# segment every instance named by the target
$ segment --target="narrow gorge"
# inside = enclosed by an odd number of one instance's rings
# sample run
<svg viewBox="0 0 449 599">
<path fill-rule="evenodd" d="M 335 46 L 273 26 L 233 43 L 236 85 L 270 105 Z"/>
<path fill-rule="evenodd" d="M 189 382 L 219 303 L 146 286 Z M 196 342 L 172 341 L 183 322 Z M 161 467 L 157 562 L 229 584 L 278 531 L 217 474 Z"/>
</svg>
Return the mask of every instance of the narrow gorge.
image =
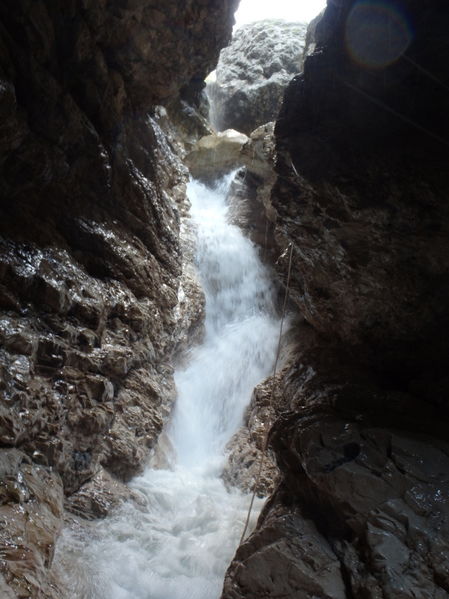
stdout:
<svg viewBox="0 0 449 599">
<path fill-rule="evenodd" d="M 449 277 L 449 65 L 449 6 L 445 0 L 327 0 L 326 10 L 309 24 L 262 21 L 232 30 L 239 0 L 2 0 L 0 14 L 0 598 L 19 599 L 449 599 L 449 439 L 448 435 Z M 248 533 L 241 539 L 253 492 L 255 500 Z M 284 331 L 280 360 L 276 360 L 281 323 Z"/>
</svg>

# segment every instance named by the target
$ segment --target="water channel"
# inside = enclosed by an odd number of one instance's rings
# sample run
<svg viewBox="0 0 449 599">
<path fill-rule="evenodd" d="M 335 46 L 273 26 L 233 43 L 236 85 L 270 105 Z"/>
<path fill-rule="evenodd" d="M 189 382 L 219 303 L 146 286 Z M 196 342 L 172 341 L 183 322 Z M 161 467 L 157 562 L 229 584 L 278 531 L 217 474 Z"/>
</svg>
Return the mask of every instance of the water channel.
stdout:
<svg viewBox="0 0 449 599">
<path fill-rule="evenodd" d="M 205 336 L 202 344 L 192 349 L 186 363 L 177 370 L 175 377 L 178 395 L 172 418 L 165 432 L 172 448 L 167 469 L 149 468 L 129 485 L 144 499 L 140 504 L 128 503 L 110 517 L 93 525 L 87 536 L 86 530 L 66 529 L 62 541 L 64 576 L 71 589 L 73 599 L 219 599 L 226 569 L 235 551 L 243 529 L 250 498 L 237 490 L 227 491 L 220 476 L 225 460 L 226 445 L 241 423 L 254 386 L 271 373 L 280 325 L 273 304 L 274 292 L 269 272 L 261 262 L 257 250 L 238 228 L 228 222 L 226 198 L 231 179 L 229 175 L 213 189 L 194 181 L 189 184 L 188 192 L 197 241 L 197 265 L 206 298 Z M 258 499 L 253 519 L 262 504 Z"/>
</svg>

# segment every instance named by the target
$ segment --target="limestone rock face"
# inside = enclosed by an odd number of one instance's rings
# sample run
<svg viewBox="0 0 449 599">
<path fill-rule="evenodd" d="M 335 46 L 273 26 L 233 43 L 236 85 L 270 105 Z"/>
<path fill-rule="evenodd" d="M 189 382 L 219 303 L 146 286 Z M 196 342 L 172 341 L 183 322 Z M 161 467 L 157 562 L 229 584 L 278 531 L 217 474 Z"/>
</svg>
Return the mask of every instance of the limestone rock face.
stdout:
<svg viewBox="0 0 449 599">
<path fill-rule="evenodd" d="M 291 78 L 302 70 L 303 60 L 303 52 L 307 26 L 302 23 L 288 23 L 281 21 L 272 21 L 266 20 L 243 26 L 236 30 L 231 44 L 222 50 L 216 72 L 216 81 L 208 86 L 208 93 L 211 103 L 211 122 L 218 131 L 230 128 L 249 134 L 259 126 L 276 119 L 280 108 L 284 91 Z"/>
<path fill-rule="evenodd" d="M 216 134 L 213 133 L 199 139 L 185 159 L 185 161 L 193 177 L 208 182 L 218 178 L 238 167 L 241 163 L 240 154 L 241 149 L 248 140 L 247 136 L 234 130 L 230 129 Z"/>
<path fill-rule="evenodd" d="M 268 436 L 281 472 L 281 483 L 260 517 L 258 528 L 238 551 L 225 580 L 223 598 L 292 597 L 447 598 L 449 591 L 448 422 L 449 418 L 447 363 L 449 352 L 449 285 L 448 143 L 447 92 L 443 84 L 449 78 L 443 47 L 449 20 L 449 9 L 438 1 L 401 3 L 402 11 L 390 6 L 384 15 L 387 28 L 377 27 L 372 45 L 366 42 L 366 23 L 372 24 L 371 4 L 346 1 L 330 3 L 315 31 L 316 50 L 305 62 L 304 74 L 290 83 L 276 127 L 277 179 L 272 192 L 272 206 L 276 213 L 276 240 L 281 248 L 293 243 L 292 279 L 289 294 L 304 318 L 296 328 L 297 349 L 278 384 L 279 415 Z M 277 263 L 280 276 L 286 282 L 288 263 L 287 255 Z M 393 31 L 397 43 L 394 57 L 388 40 Z"/>
<path fill-rule="evenodd" d="M 175 104 L 181 87 L 188 89 L 193 81 L 201 80 L 214 66 L 220 49 L 230 37 L 235 0 L 174 2 L 63 0 L 5 0 L 0 7 L 0 446 L 19 449 L 25 455 L 22 478 L 30 478 L 29 487 L 54 486 L 56 496 L 72 494 L 105 469 L 107 479 L 98 482 L 95 492 L 114 488 L 114 479 L 126 480 L 141 469 L 167 417 L 174 396 L 171 357 L 177 345 L 181 326 L 177 310 L 182 261 L 179 237 L 180 216 L 186 212 L 185 193 L 187 174 L 160 103 Z M 30 491 L 29 501 L 19 488 L 13 498 L 21 509 L 28 500 L 37 513 L 53 513 L 32 536 L 31 544 L 0 565 L 5 596 L 61 597 L 44 579 L 60 520 L 60 507 L 48 507 L 45 493 Z M 13 525 L 0 531 L 1 544 L 20 547 L 28 506 Z M 99 502 L 90 511 L 103 512 Z M 8 451 L 0 450 L 0 462 Z"/>
</svg>

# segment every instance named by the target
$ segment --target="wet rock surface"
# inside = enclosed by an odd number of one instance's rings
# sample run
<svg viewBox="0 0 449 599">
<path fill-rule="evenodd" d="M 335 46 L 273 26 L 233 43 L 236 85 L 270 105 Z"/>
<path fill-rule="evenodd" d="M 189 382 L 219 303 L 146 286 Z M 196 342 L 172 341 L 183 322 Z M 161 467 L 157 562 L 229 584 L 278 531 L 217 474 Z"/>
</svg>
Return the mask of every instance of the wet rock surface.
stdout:
<svg viewBox="0 0 449 599">
<path fill-rule="evenodd" d="M 208 84 L 208 92 L 211 102 L 211 121 L 216 130 L 235 129 L 249 135 L 254 129 L 277 118 L 285 88 L 293 76 L 302 71 L 304 46 L 307 26 L 302 23 L 287 23 L 283 21 L 267 20 L 242 26 L 234 32 L 232 43 L 222 50 L 216 72 L 216 82 Z"/>
<path fill-rule="evenodd" d="M 1 454 L 0 471 L 0 524 L 1 528 L 0 547 L 1 556 L 0 569 L 0 590 L 4 599 L 35 597 L 50 598 L 58 595 L 59 591 L 56 582 L 49 577 L 48 570 L 53 558 L 55 545 L 61 526 L 61 519 L 63 512 L 63 487 L 60 477 L 49 469 L 32 463 L 29 457 L 18 449 L 4 449 Z"/>
<path fill-rule="evenodd" d="M 265 508 L 253 535 L 240 547 L 226 577 L 223 597 L 332 597 L 445 598 L 449 596 L 448 559 L 448 392 L 447 365 L 449 330 L 445 307 L 449 299 L 448 227 L 447 194 L 448 123 L 445 111 L 447 68 L 442 51 L 449 14 L 440 2 L 401 3 L 402 10 L 389 6 L 384 21 L 406 45 L 393 60 L 376 50 L 389 48 L 381 26 L 372 47 L 353 34 L 369 19 L 352 1 L 331 3 L 315 31 L 316 51 L 306 60 L 304 74 L 291 82 L 276 126 L 277 178 L 271 197 L 276 216 L 276 240 L 281 248 L 293 243 L 291 297 L 305 319 L 296 329 L 297 350 L 278 384 L 279 415 L 268 436 L 281 473 L 281 482 Z M 287 254 L 278 263 L 278 271 L 285 284 L 289 260 Z"/>
<path fill-rule="evenodd" d="M 410 395 L 384 388 L 366 367 L 359 362 L 357 349 L 350 353 L 340 344 L 331 348 L 307 325 L 303 325 L 295 359 L 288 364 L 279 379 L 277 408 L 280 414 L 269 434 L 269 443 L 276 456 L 281 475 L 280 483 L 261 515 L 257 530 L 239 549 L 227 575 L 223 597 L 281 596 L 302 597 L 318 596 L 329 597 L 368 596 L 447 597 L 447 534 L 449 523 L 449 504 L 447 500 L 449 447 L 445 431 L 446 423 L 438 423 L 438 410 Z M 277 574 L 287 570 L 296 574 L 287 577 Z"/>
<path fill-rule="evenodd" d="M 185 191 L 187 172 L 179 158 L 179 149 L 160 103 L 176 105 L 180 88 L 190 89 L 192 80 L 201 80 L 213 68 L 221 46 L 229 39 L 235 2 L 152 2 L 53 2 L 4 1 L 0 8 L 0 339 L 0 424 L 1 464 L 15 447 L 24 457 L 18 472 L 28 490 L 5 495 L 1 509 L 9 524 L 0 534 L 2 546 L 7 548 L 8 558 L 2 561 L 2 592 L 11 597 L 61 597 L 46 573 L 61 521 L 62 491 L 79 506 L 84 492 L 86 514 L 103 515 L 122 493 L 120 483 L 141 470 L 169 412 L 174 395 L 171 360 L 183 327 L 177 311 L 182 262 L 179 234 L 180 218 L 186 212 Z M 25 521 L 31 505 L 37 524 L 30 527 Z"/>
<path fill-rule="evenodd" d="M 342 580 L 339 563 L 325 539 L 320 536 L 313 522 L 305 517 L 299 510 L 283 509 L 279 501 L 267 513 L 262 515 L 259 521 L 259 532 L 251 536 L 250 540 L 240 546 L 225 582 L 223 595 L 233 599 L 243 596 L 251 598 L 262 597 L 294 597 L 300 599 L 315 597 L 330 599 L 342 599 L 346 597 Z M 278 492 L 274 498 L 280 497 Z"/>
<path fill-rule="evenodd" d="M 277 385 L 281 375 L 277 373 L 274 385 L 272 376 L 255 388 L 250 404 L 246 411 L 244 424 L 232 438 L 228 444 L 228 459 L 222 477 L 225 483 L 231 487 L 237 487 L 247 493 L 254 492 L 260 497 L 267 497 L 274 491 L 279 479 L 279 472 L 272 452 L 267 451 L 268 432 L 278 415 L 276 409 L 278 403 L 276 395 Z"/>
<path fill-rule="evenodd" d="M 140 497 L 123 483 L 112 476 L 104 468 L 100 468 L 94 476 L 67 499 L 64 504 L 65 510 L 83 519 L 92 520 L 105 517 L 125 502 L 130 501 L 140 502 Z"/>
<path fill-rule="evenodd" d="M 196 229 L 188 213 L 181 219 L 180 238 L 182 253 L 182 272 L 178 292 L 178 302 L 175 313 L 177 320 L 175 331 L 176 340 L 175 353 L 175 360 L 179 363 L 185 358 L 188 349 L 203 339 L 206 302 L 204 292 L 199 279 L 199 275 L 196 264 Z"/>
</svg>

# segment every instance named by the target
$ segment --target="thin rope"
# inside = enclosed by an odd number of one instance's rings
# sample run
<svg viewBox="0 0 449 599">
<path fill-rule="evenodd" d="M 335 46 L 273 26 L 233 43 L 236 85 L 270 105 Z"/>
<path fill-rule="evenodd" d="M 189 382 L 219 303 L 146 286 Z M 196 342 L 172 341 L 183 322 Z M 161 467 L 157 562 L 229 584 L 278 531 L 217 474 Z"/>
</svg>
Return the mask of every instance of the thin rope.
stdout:
<svg viewBox="0 0 449 599">
<path fill-rule="evenodd" d="M 290 285 L 292 265 L 293 247 L 293 243 L 290 243 L 289 248 L 290 249 L 289 256 L 288 270 L 286 286 L 282 310 L 279 334 L 276 356 L 272 375 L 271 398 L 271 402 L 273 402 L 275 393 L 275 380 L 277 372 L 277 368 L 281 350 L 283 331 L 286 313 L 287 304 L 289 296 Z M 239 544 L 243 543 L 248 527 L 257 491 L 260 481 L 268 444 L 268 428 L 267 428 L 261 454 L 258 473 L 256 479 L 244 527 Z"/>
<path fill-rule="evenodd" d="M 263 257 L 263 261 L 265 262 L 267 254 L 268 236 L 268 221 L 269 223 L 267 216 L 265 216 L 265 225 L 264 242 Z"/>
</svg>

